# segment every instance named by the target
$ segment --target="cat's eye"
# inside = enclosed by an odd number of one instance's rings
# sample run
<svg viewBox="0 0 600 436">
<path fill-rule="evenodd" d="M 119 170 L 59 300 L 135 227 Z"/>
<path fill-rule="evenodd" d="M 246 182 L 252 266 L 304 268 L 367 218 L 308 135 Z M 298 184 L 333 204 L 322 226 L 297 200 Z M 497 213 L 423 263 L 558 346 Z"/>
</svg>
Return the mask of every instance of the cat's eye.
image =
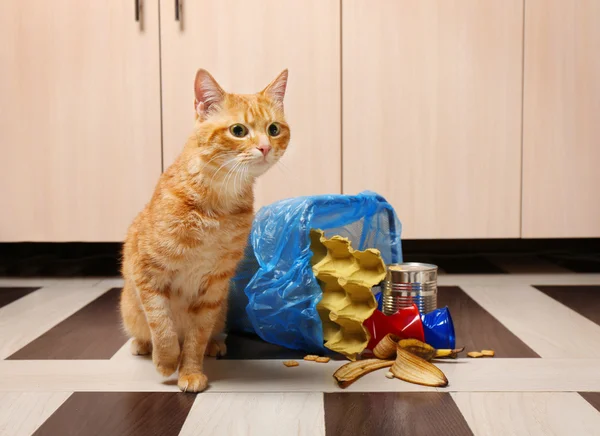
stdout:
<svg viewBox="0 0 600 436">
<path fill-rule="evenodd" d="M 278 136 L 280 133 L 280 126 L 279 124 L 275 122 L 276 123 L 271 123 L 268 127 L 268 134 L 273 137 Z"/>
<path fill-rule="evenodd" d="M 229 129 L 232 135 L 239 138 L 245 137 L 248 133 L 248 129 L 242 124 L 234 124 Z"/>
</svg>

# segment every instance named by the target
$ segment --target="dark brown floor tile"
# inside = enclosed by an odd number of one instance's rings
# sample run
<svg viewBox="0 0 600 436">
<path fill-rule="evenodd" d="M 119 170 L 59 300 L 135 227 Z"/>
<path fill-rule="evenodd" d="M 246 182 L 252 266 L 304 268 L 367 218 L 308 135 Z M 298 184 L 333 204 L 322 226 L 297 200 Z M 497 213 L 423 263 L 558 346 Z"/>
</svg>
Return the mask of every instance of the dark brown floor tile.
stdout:
<svg viewBox="0 0 600 436">
<path fill-rule="evenodd" d="M 162 392 L 79 392 L 73 394 L 33 435 L 38 436 L 94 436 L 99 435 L 122 436 L 178 436 L 196 396 L 190 394 Z"/>
<path fill-rule="evenodd" d="M 0 287 L 0 308 L 9 304 L 33 292 L 40 288 L 32 287 Z"/>
<path fill-rule="evenodd" d="M 495 351 L 496 357 L 515 358 L 541 357 L 536 353 L 488 312 L 457 286 L 439 287 L 438 300 L 438 307 L 448 306 L 454 324 L 456 335 L 456 347 L 466 346 L 466 352 L 485 349 L 491 349 Z"/>
<path fill-rule="evenodd" d="M 569 273 L 570 271 L 554 263 L 535 255 L 529 254 L 491 254 L 486 256 L 487 259 L 495 265 L 507 272 L 509 274 L 560 274 Z"/>
<path fill-rule="evenodd" d="M 249 359 L 302 359 L 306 353 L 300 351 L 288 349 L 280 346 L 263 341 L 259 336 L 234 333 L 229 333 L 226 341 L 227 349 L 227 355 L 221 358 L 230 360 Z"/>
<path fill-rule="evenodd" d="M 425 257 L 414 256 L 410 258 L 407 254 L 406 259 L 407 262 L 414 261 L 424 261 L 427 263 L 432 263 L 436 265 L 447 274 L 506 274 L 506 271 L 505 271 L 482 256 L 462 256 L 458 257 L 448 256 L 439 256 L 433 255 Z"/>
<path fill-rule="evenodd" d="M 594 285 L 589 286 L 533 286 L 537 289 L 599 325 L 600 325 L 600 286 Z"/>
<path fill-rule="evenodd" d="M 13 277 L 77 277 L 86 276 L 97 277 L 120 276 L 120 256 L 123 243 L 50 243 L 22 242 L 11 244 L 0 244 L 0 276 Z"/>
<path fill-rule="evenodd" d="M 219 359 L 231 360 L 254 359 L 258 360 L 263 359 L 282 359 L 286 360 L 293 359 L 302 359 L 307 353 L 304 351 L 290 349 L 266 342 L 255 335 L 239 333 L 229 333 L 226 340 L 227 350 L 227 355 Z M 344 356 L 327 350 L 323 355 L 329 356 L 335 360 L 343 360 Z"/>
<path fill-rule="evenodd" d="M 14 354 L 8 359 L 27 359 L 31 360 L 60 359 L 110 359 L 127 340 L 121 329 L 121 322 L 118 307 L 120 289 L 115 288 L 110 290 L 78 311 Z"/>
<path fill-rule="evenodd" d="M 546 259 L 562 267 L 578 273 L 596 273 L 600 272 L 600 254 L 596 253 L 587 253 L 580 255 L 548 255 L 543 257 Z"/>
<path fill-rule="evenodd" d="M 448 393 L 402 393 L 383 392 L 379 393 L 328 393 L 324 396 L 326 436 L 363 436 L 380 435 L 384 436 L 399 435 L 431 435 L 440 434 L 451 436 L 473 434 L 460 411 Z"/>
<path fill-rule="evenodd" d="M 596 409 L 600 412 L 600 393 L 598 392 L 580 392 L 580 395 L 587 401 Z"/>
</svg>

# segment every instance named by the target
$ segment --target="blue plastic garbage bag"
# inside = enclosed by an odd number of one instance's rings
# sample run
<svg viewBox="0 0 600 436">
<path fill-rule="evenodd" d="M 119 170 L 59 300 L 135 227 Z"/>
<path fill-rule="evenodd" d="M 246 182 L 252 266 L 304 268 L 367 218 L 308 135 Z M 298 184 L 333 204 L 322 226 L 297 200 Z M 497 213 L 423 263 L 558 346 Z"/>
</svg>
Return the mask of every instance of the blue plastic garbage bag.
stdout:
<svg viewBox="0 0 600 436">
<path fill-rule="evenodd" d="M 382 197 L 372 192 L 364 192 L 358 195 L 328 195 L 300 197 L 283 200 L 260 209 L 255 218 L 244 259 L 239 266 L 231 287 L 228 326 L 229 331 L 240 331 L 257 333 L 264 341 L 290 348 L 312 352 L 324 352 L 322 324 L 316 307 L 323 295 L 311 268 L 310 229 L 322 229 L 327 237 L 339 235 L 349 238 L 355 249 L 375 248 L 380 250 L 385 264 L 402 262 L 401 237 L 401 225 L 391 205 Z"/>
</svg>

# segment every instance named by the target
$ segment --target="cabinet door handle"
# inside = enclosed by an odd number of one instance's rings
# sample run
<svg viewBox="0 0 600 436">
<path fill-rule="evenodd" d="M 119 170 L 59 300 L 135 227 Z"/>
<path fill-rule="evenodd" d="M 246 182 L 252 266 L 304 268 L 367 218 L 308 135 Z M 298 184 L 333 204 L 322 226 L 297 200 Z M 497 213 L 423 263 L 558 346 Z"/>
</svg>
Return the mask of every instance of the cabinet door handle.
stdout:
<svg viewBox="0 0 600 436">
<path fill-rule="evenodd" d="M 134 0 L 135 10 L 135 21 L 138 22 L 140 21 L 140 0 Z"/>
<path fill-rule="evenodd" d="M 175 0 L 175 19 L 176 21 L 180 21 L 180 0 Z"/>
</svg>

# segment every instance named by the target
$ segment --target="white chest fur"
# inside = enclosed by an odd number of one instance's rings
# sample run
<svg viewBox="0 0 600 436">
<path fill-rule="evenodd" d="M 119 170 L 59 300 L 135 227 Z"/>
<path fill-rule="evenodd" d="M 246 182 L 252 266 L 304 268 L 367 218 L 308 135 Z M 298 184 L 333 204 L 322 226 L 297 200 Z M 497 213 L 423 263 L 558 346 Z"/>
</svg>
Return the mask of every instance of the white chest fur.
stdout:
<svg viewBox="0 0 600 436">
<path fill-rule="evenodd" d="M 194 299 L 203 288 L 208 277 L 221 274 L 231 270 L 240 259 L 236 254 L 243 250 L 250 231 L 252 215 L 248 214 L 241 226 L 239 216 L 221 220 L 220 225 L 206 230 L 202 234 L 194 248 L 188 250 L 185 257 L 178 265 L 172 276 L 171 289 L 181 296 L 186 300 Z"/>
</svg>

